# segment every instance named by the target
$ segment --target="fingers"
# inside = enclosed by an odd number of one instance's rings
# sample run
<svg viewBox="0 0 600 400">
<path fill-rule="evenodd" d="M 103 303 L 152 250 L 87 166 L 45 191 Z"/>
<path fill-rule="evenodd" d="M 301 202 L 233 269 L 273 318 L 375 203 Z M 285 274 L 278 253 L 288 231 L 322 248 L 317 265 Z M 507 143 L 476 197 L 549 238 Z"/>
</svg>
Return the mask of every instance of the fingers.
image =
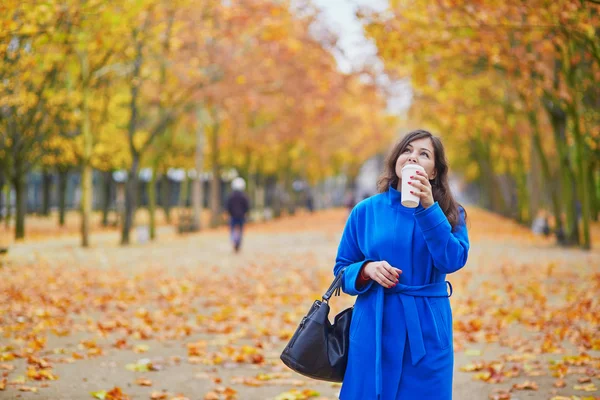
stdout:
<svg viewBox="0 0 600 400">
<path fill-rule="evenodd" d="M 376 277 L 378 278 L 376 279 L 378 283 L 387 288 L 391 288 L 391 287 L 395 286 L 396 283 L 380 272 L 379 272 Z"/>
<path fill-rule="evenodd" d="M 431 185 L 429 181 L 426 176 L 420 175 L 415 175 L 411 177 L 414 180 L 407 182 L 411 185 L 415 187 L 423 189 L 428 187 Z"/>
<path fill-rule="evenodd" d="M 415 195 L 421 198 L 425 198 L 429 196 L 431 185 L 429 181 L 425 175 L 427 174 L 423 175 L 417 170 L 417 174 L 411 177 L 414 180 L 407 182 L 414 188 L 411 192 Z"/>
<path fill-rule="evenodd" d="M 419 171 L 416 171 L 416 176 L 419 178 L 425 178 L 423 179 L 428 180 L 428 176 L 427 173 Z"/>
<path fill-rule="evenodd" d="M 398 280 L 396 279 L 398 279 L 401 272 L 402 271 L 398 269 L 393 267 L 386 261 L 382 261 L 382 266 L 391 278 Z"/>
<path fill-rule="evenodd" d="M 386 288 L 390 288 L 396 285 L 399 281 L 399 276 L 402 272 L 402 271 L 389 265 L 386 261 L 382 261 L 376 266 L 375 277 L 377 282 Z"/>
</svg>

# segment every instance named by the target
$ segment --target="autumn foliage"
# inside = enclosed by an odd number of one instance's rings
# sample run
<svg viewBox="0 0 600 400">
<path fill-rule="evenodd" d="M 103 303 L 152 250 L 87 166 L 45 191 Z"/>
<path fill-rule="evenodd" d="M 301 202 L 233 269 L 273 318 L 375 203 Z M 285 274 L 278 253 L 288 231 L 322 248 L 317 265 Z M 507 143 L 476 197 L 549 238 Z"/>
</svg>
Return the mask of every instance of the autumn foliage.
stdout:
<svg viewBox="0 0 600 400">
<path fill-rule="evenodd" d="M 367 32 L 374 40 L 388 73 L 395 77 L 409 79 L 414 90 L 414 102 L 410 110 L 413 123 L 424 124 L 440 132 L 449 147 L 453 166 L 480 183 L 488 208 L 526 223 L 532 221 L 541 197 L 546 199 L 547 209 L 553 216 L 560 243 L 579 244 L 586 248 L 591 247 L 590 220 L 598 221 L 600 189 L 600 90 L 600 6 L 597 1 L 564 0 L 551 2 L 543 1 L 400 1 L 390 0 L 388 9 L 380 13 L 365 11 L 360 14 L 367 25 Z M 511 189 L 500 178 L 509 178 Z M 577 225 L 580 214 L 583 224 Z M 533 190 L 532 182 L 538 182 Z"/>
</svg>

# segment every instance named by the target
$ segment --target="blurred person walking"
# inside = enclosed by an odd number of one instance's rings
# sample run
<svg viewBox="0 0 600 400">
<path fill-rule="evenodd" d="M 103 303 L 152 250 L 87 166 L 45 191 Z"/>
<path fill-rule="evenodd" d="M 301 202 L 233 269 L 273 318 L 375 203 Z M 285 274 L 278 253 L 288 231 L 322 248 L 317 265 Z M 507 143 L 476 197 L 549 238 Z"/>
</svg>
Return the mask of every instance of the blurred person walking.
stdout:
<svg viewBox="0 0 600 400">
<path fill-rule="evenodd" d="M 235 253 L 239 252 L 241 245 L 243 233 L 243 228 L 246 221 L 246 215 L 249 210 L 249 200 L 244 191 L 246 187 L 245 179 L 238 177 L 232 181 L 231 188 L 232 186 L 233 191 L 229 196 L 227 200 L 227 210 L 230 217 L 230 235 Z"/>
</svg>

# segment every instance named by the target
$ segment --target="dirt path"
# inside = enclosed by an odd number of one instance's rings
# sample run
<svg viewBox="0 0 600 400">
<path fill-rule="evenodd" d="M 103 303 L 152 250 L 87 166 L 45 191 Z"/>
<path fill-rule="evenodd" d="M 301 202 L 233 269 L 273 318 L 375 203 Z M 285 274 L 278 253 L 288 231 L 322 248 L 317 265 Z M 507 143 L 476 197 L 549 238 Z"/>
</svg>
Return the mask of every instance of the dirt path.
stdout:
<svg viewBox="0 0 600 400">
<path fill-rule="evenodd" d="M 232 254 L 225 229 L 178 237 L 170 227 L 161 227 L 158 242 L 119 247 L 117 232 L 94 234 L 91 249 L 81 249 L 76 236 L 13 245 L 0 272 L 0 279 L 8 279 L 0 287 L 39 301 L 32 290 L 48 293 L 44 304 L 69 303 L 65 314 L 53 319 L 56 308 L 44 307 L 28 312 L 21 303 L 2 304 L 5 315 L 0 314 L 0 372 L 3 364 L 16 367 L 7 373 L 7 388 L 0 392 L 0 399 L 92 399 L 91 392 L 118 387 L 133 399 L 150 399 L 153 392 L 169 393 L 166 398 L 204 399 L 210 391 L 223 400 L 232 388 L 242 400 L 270 400 L 289 390 L 316 390 L 322 399 L 336 399 L 340 386 L 313 381 L 289 372 L 277 358 L 300 317 L 327 285 L 345 216 L 344 211 L 339 210 L 310 215 L 303 215 L 248 227 L 242 253 Z M 556 249 L 545 243 L 524 243 L 518 240 L 495 240 L 485 235 L 475 235 L 467 267 L 450 278 L 456 291 L 451 301 L 456 314 L 454 399 L 487 399 L 497 389 L 509 389 L 515 384 L 533 380 L 540 389 L 513 391 L 511 399 L 549 399 L 557 395 L 600 396 L 599 391 L 587 393 L 574 388 L 580 378 L 591 375 L 589 383 L 599 385 L 599 351 L 574 347 L 567 339 L 562 342 L 563 353 L 540 353 L 535 346 L 544 342 L 543 331 L 526 329 L 524 317 L 516 317 L 520 324 L 500 326 L 493 337 L 488 329 L 473 329 L 477 317 L 486 326 L 488 318 L 503 306 L 521 301 L 502 289 L 512 274 L 520 274 L 519 282 L 540 279 L 551 287 L 544 293 L 545 311 L 564 310 L 568 300 L 555 281 L 564 277 L 584 289 L 593 288 L 590 278 L 600 273 L 600 252 Z M 19 375 L 26 375 L 26 359 L 10 360 L 6 354 L 18 351 L 26 343 L 7 339 L 15 330 L 16 322 L 34 321 L 39 332 L 54 329 L 40 353 L 51 361 L 56 381 L 26 381 L 24 385 L 38 388 L 38 393 L 20 392 Z M 515 378 L 505 377 L 501 383 L 492 384 L 473 378 L 474 372 L 461 372 L 461 366 L 493 362 L 520 363 L 520 373 Z M 597 361 L 563 377 L 566 387 L 557 389 L 548 364 L 567 355 L 580 356 L 584 350 Z M 335 299 L 334 312 L 350 304 L 351 298 Z M 150 361 L 157 371 L 135 372 Z M 593 333 L 600 335 L 596 319 L 588 320 Z M 135 384 L 140 377 L 152 381 L 152 387 Z M 50 325 L 59 319 L 65 328 Z M 472 302 L 480 301 L 483 308 L 477 308 Z M 22 281 L 13 277 L 22 273 Z"/>
</svg>

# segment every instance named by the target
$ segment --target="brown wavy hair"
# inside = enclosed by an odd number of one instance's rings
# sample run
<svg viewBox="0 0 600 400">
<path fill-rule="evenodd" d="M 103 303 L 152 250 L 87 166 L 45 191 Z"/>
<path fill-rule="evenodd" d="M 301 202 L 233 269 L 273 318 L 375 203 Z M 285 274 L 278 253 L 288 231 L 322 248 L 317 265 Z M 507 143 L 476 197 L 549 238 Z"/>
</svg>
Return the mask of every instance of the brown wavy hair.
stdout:
<svg viewBox="0 0 600 400">
<path fill-rule="evenodd" d="M 419 129 L 410 132 L 403 137 L 392 149 L 388 155 L 384 165 L 384 169 L 377 182 L 377 186 L 379 193 L 386 192 L 391 184 L 395 189 L 400 181 L 395 171 L 396 161 L 409 144 L 415 140 L 425 138 L 429 138 L 433 144 L 435 168 L 437 174 L 431 182 L 433 198 L 437 202 L 454 230 L 460 221 L 460 214 L 459 207 L 463 208 L 464 213 L 465 223 L 467 218 L 466 210 L 455 200 L 451 192 L 448 181 L 448 165 L 443 145 L 440 138 L 425 130 Z"/>
</svg>

